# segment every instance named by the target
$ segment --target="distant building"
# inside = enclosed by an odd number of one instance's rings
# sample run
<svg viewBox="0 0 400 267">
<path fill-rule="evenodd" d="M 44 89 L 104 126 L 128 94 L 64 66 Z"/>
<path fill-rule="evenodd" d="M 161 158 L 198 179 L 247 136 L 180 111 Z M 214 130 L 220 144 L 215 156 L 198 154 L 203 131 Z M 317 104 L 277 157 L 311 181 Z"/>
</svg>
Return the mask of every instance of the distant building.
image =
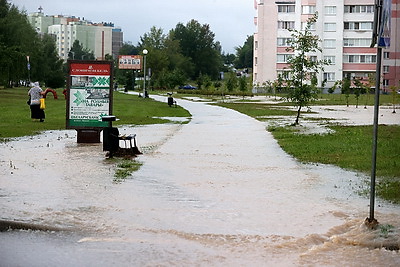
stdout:
<svg viewBox="0 0 400 267">
<path fill-rule="evenodd" d="M 320 73 L 318 77 L 320 87 L 323 80 L 327 81 L 325 87 L 329 88 L 339 79 L 360 77 L 367 80 L 370 73 L 375 74 L 377 48 L 370 48 L 372 37 L 374 14 L 374 0 L 283 0 L 279 1 L 265 0 L 255 0 L 255 6 L 257 13 L 255 20 L 257 30 L 254 36 L 254 53 L 253 80 L 255 86 L 261 86 L 269 81 L 273 81 L 288 68 L 287 59 L 292 53 L 286 51 L 287 41 L 292 36 L 288 29 L 301 30 L 309 17 L 318 11 L 318 21 L 312 28 L 322 41 L 320 45 L 323 51 L 309 56 L 321 59 L 330 59 L 332 64 L 325 67 L 324 72 Z M 392 1 L 391 38 L 390 48 L 383 50 L 382 71 L 383 91 L 393 85 L 399 86 L 400 76 L 400 10 L 396 1 Z"/>
<path fill-rule="evenodd" d="M 94 53 L 96 59 L 104 59 L 104 56 L 108 54 L 113 56 L 115 59 L 118 55 L 119 51 L 123 44 L 123 33 L 120 28 L 114 27 L 114 23 L 93 23 L 89 21 L 71 16 L 64 16 L 60 15 L 52 16 L 45 15 L 39 7 L 39 11 L 28 15 L 28 19 L 38 33 L 47 33 L 55 36 L 56 44 L 59 57 L 65 60 L 68 58 L 68 54 L 75 40 L 78 40 L 84 48 L 88 49 Z"/>
</svg>

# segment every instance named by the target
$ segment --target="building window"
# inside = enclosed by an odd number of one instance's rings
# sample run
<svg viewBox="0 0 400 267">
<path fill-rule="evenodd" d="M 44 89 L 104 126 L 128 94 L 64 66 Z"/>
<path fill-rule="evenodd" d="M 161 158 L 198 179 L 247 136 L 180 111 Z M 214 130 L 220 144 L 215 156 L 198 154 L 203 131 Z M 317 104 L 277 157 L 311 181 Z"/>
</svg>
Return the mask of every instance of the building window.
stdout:
<svg viewBox="0 0 400 267">
<path fill-rule="evenodd" d="M 256 51 L 258 48 L 258 41 L 255 41 L 254 46 Z"/>
<path fill-rule="evenodd" d="M 329 61 L 327 62 L 331 62 L 329 63 L 333 65 L 336 63 L 336 57 L 334 56 L 324 56 L 324 60 Z"/>
<path fill-rule="evenodd" d="M 376 63 L 376 55 L 344 55 L 344 63 Z"/>
<path fill-rule="evenodd" d="M 383 85 L 384 87 L 388 87 L 389 85 L 389 80 L 387 79 L 383 79 Z"/>
<path fill-rule="evenodd" d="M 346 47 L 370 47 L 371 42 L 371 38 L 345 38 L 344 41 L 343 46 Z"/>
<path fill-rule="evenodd" d="M 329 32 L 336 31 L 336 23 L 324 23 L 324 30 L 325 32 Z"/>
<path fill-rule="evenodd" d="M 295 11 L 295 5 L 278 5 L 278 13 L 294 13 Z"/>
<path fill-rule="evenodd" d="M 282 47 L 287 47 L 289 46 L 288 42 L 289 42 L 293 39 L 291 38 L 277 38 L 277 46 Z"/>
<path fill-rule="evenodd" d="M 385 65 L 383 67 L 383 73 L 389 73 L 389 66 Z"/>
<path fill-rule="evenodd" d="M 309 60 L 312 62 L 316 62 L 317 60 L 317 56 L 309 56 Z"/>
<path fill-rule="evenodd" d="M 336 40 L 334 39 L 324 39 L 324 48 L 336 48 Z"/>
<path fill-rule="evenodd" d="M 277 54 L 277 63 L 287 63 L 287 61 L 294 55 L 290 54 Z"/>
<path fill-rule="evenodd" d="M 256 56 L 254 60 L 255 62 L 254 61 L 255 65 L 256 67 L 258 63 L 258 58 Z"/>
<path fill-rule="evenodd" d="M 344 13 L 374 13 L 374 6 L 372 5 L 345 5 L 344 8 Z"/>
<path fill-rule="evenodd" d="M 326 72 L 324 73 L 323 74 L 323 79 L 327 81 L 334 81 L 336 80 L 335 75 L 335 73 L 333 72 Z"/>
<path fill-rule="evenodd" d="M 316 11 L 316 6 L 314 5 L 303 5 L 302 8 L 302 14 L 314 14 Z"/>
<path fill-rule="evenodd" d="M 278 29 L 285 29 L 289 30 L 290 29 L 294 29 L 295 25 L 295 22 L 293 21 L 278 21 Z"/>
<path fill-rule="evenodd" d="M 336 15 L 336 6 L 325 6 L 325 15 Z"/>
<path fill-rule="evenodd" d="M 390 52 L 384 52 L 383 55 L 384 59 L 390 59 Z"/>
<path fill-rule="evenodd" d="M 344 29 L 347 30 L 372 30 L 373 26 L 373 22 L 344 22 Z"/>
</svg>

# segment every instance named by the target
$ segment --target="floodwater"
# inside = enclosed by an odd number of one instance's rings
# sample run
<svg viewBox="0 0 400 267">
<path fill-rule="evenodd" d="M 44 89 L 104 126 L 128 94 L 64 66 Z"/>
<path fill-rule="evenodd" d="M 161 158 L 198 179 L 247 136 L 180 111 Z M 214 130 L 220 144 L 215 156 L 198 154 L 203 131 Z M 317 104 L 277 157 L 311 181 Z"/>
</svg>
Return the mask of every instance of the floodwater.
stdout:
<svg viewBox="0 0 400 267">
<path fill-rule="evenodd" d="M 400 207 L 377 200 L 375 216 L 381 224 L 388 226 L 388 231 L 367 229 L 363 223 L 369 212 L 369 198 L 356 193 L 365 187 L 365 176 L 327 165 L 304 165 L 284 153 L 261 122 L 234 111 L 201 103 L 179 100 L 178 104 L 189 110 L 193 116 L 188 125 L 170 124 L 119 128 L 121 133 L 136 133 L 139 149 L 144 153 L 135 159 L 143 164 L 140 169 L 122 182 L 113 182 L 115 163 L 105 159 L 101 144 L 77 145 L 75 131 L 53 131 L 0 144 L 0 219 L 61 228 L 61 231 L 13 230 L 0 233 L 0 266 L 367 266 L 400 266 L 400 253 L 381 247 L 400 246 Z"/>
</svg>

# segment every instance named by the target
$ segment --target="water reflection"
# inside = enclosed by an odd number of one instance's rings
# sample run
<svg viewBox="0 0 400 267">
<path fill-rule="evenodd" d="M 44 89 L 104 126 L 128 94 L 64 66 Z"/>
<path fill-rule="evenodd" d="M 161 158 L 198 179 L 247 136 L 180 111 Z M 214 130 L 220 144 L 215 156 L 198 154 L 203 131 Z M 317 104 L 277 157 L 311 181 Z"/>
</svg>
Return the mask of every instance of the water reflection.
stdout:
<svg viewBox="0 0 400 267">
<path fill-rule="evenodd" d="M 302 165 L 282 151 L 260 122 L 234 111 L 180 100 L 179 104 L 190 110 L 193 115 L 191 122 L 184 125 L 175 124 L 135 127 L 121 127 L 120 133 L 136 133 L 139 149 L 145 153 L 136 159 L 144 165 L 122 183 L 113 183 L 115 164 L 106 159 L 101 145 L 77 145 L 74 131 L 52 131 L 39 136 L 20 139 L 0 145 L 0 201 L 1 219 L 67 228 L 72 230 L 57 232 L 29 231 L 9 231 L 0 234 L 1 262 L 9 266 L 41 266 L 44 259 L 50 266 L 112 266 L 226 265 L 237 266 L 245 265 L 264 266 L 325 265 L 329 266 L 374 264 L 385 266 L 398 266 L 400 262 L 399 252 L 375 248 L 387 241 L 379 231 L 371 232 L 363 227 L 363 221 L 367 215 L 369 200 L 356 193 L 362 182 L 363 176 L 330 166 Z M 376 216 L 381 223 L 393 225 L 390 241 L 399 244 L 399 207 L 379 201 Z"/>
</svg>

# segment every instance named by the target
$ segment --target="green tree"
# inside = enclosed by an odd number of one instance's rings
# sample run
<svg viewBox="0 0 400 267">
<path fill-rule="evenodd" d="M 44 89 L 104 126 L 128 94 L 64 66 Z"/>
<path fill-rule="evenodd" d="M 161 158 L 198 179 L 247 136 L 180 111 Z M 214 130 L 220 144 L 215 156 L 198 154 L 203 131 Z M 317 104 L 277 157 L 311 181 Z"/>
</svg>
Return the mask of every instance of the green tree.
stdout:
<svg viewBox="0 0 400 267">
<path fill-rule="evenodd" d="M 88 49 L 83 47 L 83 45 L 78 41 L 80 40 L 75 40 L 68 54 L 68 59 L 83 60 L 95 60 L 95 57 L 93 52 Z"/>
<path fill-rule="evenodd" d="M 225 85 L 228 92 L 233 92 L 234 90 L 237 86 L 238 80 L 237 82 L 237 77 L 235 72 L 229 72 L 227 81 L 226 81 Z"/>
<path fill-rule="evenodd" d="M 317 13 L 307 20 L 307 23 L 304 31 L 294 30 L 290 30 L 292 39 L 288 42 L 289 46 L 287 49 L 288 52 L 293 52 L 293 56 L 288 59 L 288 63 L 290 67 L 289 71 L 288 90 L 289 90 L 287 98 L 291 101 L 295 103 L 298 109 L 296 119 L 294 123 L 296 125 L 298 124 L 301 111 L 301 108 L 307 106 L 309 102 L 317 99 L 318 93 L 317 84 L 312 81 L 319 71 L 323 70 L 324 65 L 330 64 L 325 60 L 313 60 L 310 56 L 309 58 L 310 53 L 315 53 L 322 50 L 319 46 L 320 38 L 311 31 L 311 26 L 316 23 L 318 17 Z"/>
<path fill-rule="evenodd" d="M 367 85 L 363 83 L 361 78 L 356 78 L 353 80 L 355 87 L 353 90 L 356 98 L 356 108 L 358 108 L 359 100 L 361 94 L 365 94 L 368 90 L 368 89 Z"/>
<path fill-rule="evenodd" d="M 344 77 L 346 78 L 342 81 L 342 94 L 344 94 L 346 99 L 346 104 L 348 108 L 349 106 L 349 98 L 351 90 L 351 81 L 348 77 Z"/>
<path fill-rule="evenodd" d="M 247 84 L 247 80 L 245 76 L 243 76 L 239 78 L 239 89 L 242 93 L 243 95 L 243 99 L 245 95 L 245 91 L 246 92 L 248 87 Z"/>
<path fill-rule="evenodd" d="M 138 46 L 142 52 L 145 49 L 149 51 L 146 57 L 146 68 L 151 69 L 151 74 L 151 78 L 153 85 L 164 70 L 168 68 L 169 63 L 168 61 L 168 57 L 165 51 L 165 46 L 166 36 L 161 28 L 157 28 L 153 26 L 150 30 L 150 32 L 146 33 L 140 38 L 141 40 Z M 150 74 L 147 70 L 146 69 L 146 74 Z"/>
<path fill-rule="evenodd" d="M 214 79 L 218 79 L 219 71 L 222 67 L 221 48 L 220 43 L 214 40 L 215 34 L 210 30 L 210 26 L 206 24 L 201 25 L 197 20 L 191 20 L 185 25 L 178 23 L 171 33 L 174 39 L 178 40 L 181 48 L 181 52 L 185 57 L 189 58 L 194 65 L 194 73 L 190 78 L 194 80 L 202 74 L 207 75 Z"/>
<path fill-rule="evenodd" d="M 235 67 L 239 69 L 240 68 L 252 68 L 253 66 L 253 55 L 254 39 L 253 35 L 249 36 L 248 36 L 243 46 L 236 47 L 236 54 Z"/>
<path fill-rule="evenodd" d="M 11 86 L 21 80 L 28 80 L 30 77 L 27 66 L 27 56 L 29 56 L 32 68 L 37 66 L 38 54 L 38 48 L 40 41 L 35 31 L 28 21 L 25 13 L 20 12 L 17 7 L 11 4 L 6 0 L 0 0 L 0 85 L 7 86 Z"/>
<path fill-rule="evenodd" d="M 39 81 L 44 81 L 47 86 L 55 88 L 59 87 L 63 87 L 65 83 L 65 74 L 63 70 L 63 60 L 59 58 L 57 53 L 55 41 L 53 37 L 45 33 L 41 39 L 40 55 L 39 60 L 40 68 L 37 68 L 37 76 Z"/>
</svg>

